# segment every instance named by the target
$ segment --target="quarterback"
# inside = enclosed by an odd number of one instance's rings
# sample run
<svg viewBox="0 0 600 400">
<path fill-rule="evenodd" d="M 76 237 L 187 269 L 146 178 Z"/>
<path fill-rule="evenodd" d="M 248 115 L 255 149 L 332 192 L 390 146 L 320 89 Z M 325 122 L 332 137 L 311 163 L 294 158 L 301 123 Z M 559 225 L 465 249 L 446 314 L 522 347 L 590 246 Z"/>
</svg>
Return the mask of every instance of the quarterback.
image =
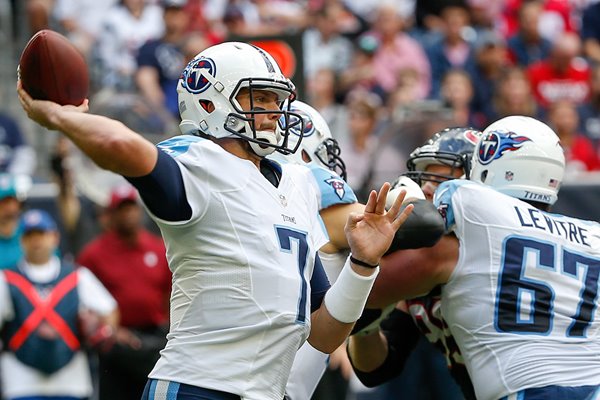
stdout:
<svg viewBox="0 0 600 400">
<path fill-rule="evenodd" d="M 330 353 L 344 341 L 360 314 L 377 273 L 380 259 L 391 243 L 394 234 L 412 210 L 412 205 L 400 211 L 404 195 L 398 196 L 392 208 L 384 210 L 389 184 L 384 184 L 379 192 L 372 191 L 363 212 L 348 216 L 345 231 L 351 252 L 336 282 L 330 287 L 316 252 L 327 240 L 318 217 L 317 197 L 310 182 L 310 171 L 302 166 L 277 164 L 264 157 L 274 151 L 294 152 L 298 146 L 288 147 L 289 131 L 292 127 L 294 88 L 271 56 L 260 48 L 243 43 L 230 42 L 210 47 L 196 56 L 183 71 L 178 88 L 182 135 L 155 146 L 117 121 L 87 113 L 87 101 L 76 107 L 31 99 L 18 82 L 17 89 L 22 106 L 30 118 L 48 128 L 62 132 L 99 166 L 125 176 L 139 191 L 145 205 L 162 232 L 173 277 L 171 301 L 171 325 L 167 344 L 151 375 L 142 399 L 183 398 L 190 396 L 212 399 L 281 399 L 295 353 L 306 339 L 321 352 Z"/>
</svg>

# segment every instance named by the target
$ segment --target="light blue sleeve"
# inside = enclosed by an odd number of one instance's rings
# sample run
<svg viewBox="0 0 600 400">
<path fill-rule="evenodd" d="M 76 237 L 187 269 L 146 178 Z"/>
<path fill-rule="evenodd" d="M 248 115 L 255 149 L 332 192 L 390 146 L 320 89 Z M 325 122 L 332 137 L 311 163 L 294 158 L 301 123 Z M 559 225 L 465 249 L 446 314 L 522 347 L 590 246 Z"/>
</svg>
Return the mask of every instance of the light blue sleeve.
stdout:
<svg viewBox="0 0 600 400">
<path fill-rule="evenodd" d="M 175 158 L 180 155 L 186 153 L 191 145 L 191 144 L 202 141 L 208 140 L 197 136 L 187 135 L 179 135 L 165 140 L 157 144 L 157 147 L 172 157 Z"/>
<path fill-rule="evenodd" d="M 466 180 L 455 179 L 441 183 L 435 192 L 433 202 L 436 207 L 444 219 L 446 232 L 450 232 L 453 231 L 456 223 L 455 218 L 453 199 L 455 193 L 460 186 L 472 183 Z"/>
<path fill-rule="evenodd" d="M 320 195 L 320 209 L 324 209 L 337 204 L 351 204 L 357 202 L 357 199 L 355 194 L 348 184 L 338 175 L 333 171 L 317 165 L 308 165 L 311 171 Z"/>
</svg>

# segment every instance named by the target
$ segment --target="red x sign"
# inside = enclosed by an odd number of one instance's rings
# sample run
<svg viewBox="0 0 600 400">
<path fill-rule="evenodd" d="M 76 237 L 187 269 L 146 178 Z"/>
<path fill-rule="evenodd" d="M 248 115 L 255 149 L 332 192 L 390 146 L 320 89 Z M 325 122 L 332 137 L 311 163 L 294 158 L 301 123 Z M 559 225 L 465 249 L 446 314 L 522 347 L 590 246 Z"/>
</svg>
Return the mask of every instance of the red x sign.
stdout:
<svg viewBox="0 0 600 400">
<path fill-rule="evenodd" d="M 4 273 L 8 282 L 18 288 L 29 301 L 34 308 L 33 312 L 27 317 L 23 324 L 9 341 L 9 347 L 12 351 L 16 351 L 39 326 L 45 319 L 60 335 L 69 348 L 74 351 L 80 348 L 80 342 L 69 326 L 59 314 L 53 309 L 64 297 L 69 292 L 77 285 L 77 274 L 75 271 L 71 273 L 58 283 L 45 299 L 41 298 L 33 285 L 21 275 L 9 270 L 5 270 Z"/>
</svg>

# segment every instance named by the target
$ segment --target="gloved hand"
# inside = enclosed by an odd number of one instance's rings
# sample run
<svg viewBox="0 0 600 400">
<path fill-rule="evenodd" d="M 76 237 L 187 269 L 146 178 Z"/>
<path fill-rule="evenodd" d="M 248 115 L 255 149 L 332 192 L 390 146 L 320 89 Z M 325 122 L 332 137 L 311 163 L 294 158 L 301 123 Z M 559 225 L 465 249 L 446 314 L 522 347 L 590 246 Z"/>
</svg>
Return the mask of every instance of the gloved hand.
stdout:
<svg viewBox="0 0 600 400">
<path fill-rule="evenodd" d="M 399 194 L 401 190 L 405 190 L 407 194 L 405 198 L 404 203 L 415 199 L 426 200 L 425 196 L 419 185 L 411 179 L 405 176 L 400 176 L 393 184 L 391 189 L 387 196 L 386 205 L 386 210 L 392 205 L 396 198 Z"/>
</svg>

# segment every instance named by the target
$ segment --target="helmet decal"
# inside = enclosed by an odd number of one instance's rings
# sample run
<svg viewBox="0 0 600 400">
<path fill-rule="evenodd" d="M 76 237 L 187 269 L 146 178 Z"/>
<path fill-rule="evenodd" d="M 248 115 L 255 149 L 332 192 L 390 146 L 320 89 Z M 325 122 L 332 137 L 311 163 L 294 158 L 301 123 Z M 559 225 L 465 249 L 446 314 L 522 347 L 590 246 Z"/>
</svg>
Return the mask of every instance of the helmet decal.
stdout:
<svg viewBox="0 0 600 400">
<path fill-rule="evenodd" d="M 215 77 L 216 73 L 216 66 L 213 60 L 209 58 L 201 57 L 193 60 L 188 64 L 182 73 L 181 79 L 182 85 L 188 92 L 195 94 L 202 93 L 211 86 L 211 82 L 204 76 L 201 70 L 206 70 L 210 76 Z"/>
<path fill-rule="evenodd" d="M 344 197 L 345 193 L 345 187 L 344 180 L 334 176 L 331 176 L 329 179 L 325 180 L 325 183 L 329 184 L 341 201 Z"/>
<path fill-rule="evenodd" d="M 303 127 L 298 124 L 291 124 L 290 132 L 298 136 L 303 136 L 301 137 L 306 138 L 312 135 L 317 131 L 311 117 L 307 112 L 296 107 L 292 106 L 292 111 L 296 113 L 301 116 L 304 123 L 303 130 L 301 133 L 299 129 Z M 294 117 L 291 118 L 294 119 Z"/>
<path fill-rule="evenodd" d="M 481 132 L 476 130 L 470 129 L 468 129 L 464 131 L 464 135 L 465 139 L 474 145 L 476 145 L 481 135 Z"/>
<path fill-rule="evenodd" d="M 526 142 L 531 141 L 532 140 L 525 136 L 519 136 L 513 132 L 490 131 L 486 136 L 481 139 L 477 153 L 479 161 L 482 165 L 486 165 L 495 160 L 500 158 L 508 151 L 513 151 L 517 150 Z"/>
<path fill-rule="evenodd" d="M 272 63 L 268 57 L 267 56 L 264 50 L 257 46 L 250 44 L 252 46 L 259 52 L 263 59 L 266 65 L 267 69 L 269 73 L 276 73 L 275 69 Z"/>
</svg>

